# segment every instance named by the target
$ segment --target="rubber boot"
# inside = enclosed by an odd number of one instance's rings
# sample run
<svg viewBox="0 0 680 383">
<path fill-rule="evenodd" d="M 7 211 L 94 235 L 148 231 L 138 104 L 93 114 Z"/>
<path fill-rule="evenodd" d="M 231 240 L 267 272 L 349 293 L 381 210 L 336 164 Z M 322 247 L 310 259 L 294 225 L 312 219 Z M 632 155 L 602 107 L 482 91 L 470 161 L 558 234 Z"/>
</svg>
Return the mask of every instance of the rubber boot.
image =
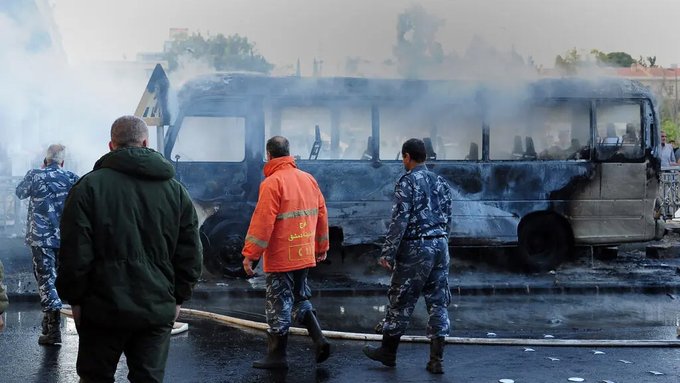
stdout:
<svg viewBox="0 0 680 383">
<path fill-rule="evenodd" d="M 49 317 L 48 312 L 44 312 L 41 324 L 42 327 L 41 332 L 42 335 L 46 335 L 48 332 L 48 319 Z"/>
<path fill-rule="evenodd" d="M 311 311 L 308 311 L 303 318 L 302 323 L 307 330 L 315 345 L 316 362 L 320 363 L 328 359 L 330 352 L 330 344 L 324 336 L 316 317 L 315 313 Z"/>
<path fill-rule="evenodd" d="M 382 342 L 380 347 L 364 346 L 363 351 L 370 359 L 381 362 L 383 365 L 391 367 L 396 366 L 396 354 L 400 339 L 400 336 L 388 336 L 383 334 Z"/>
<path fill-rule="evenodd" d="M 255 368 L 264 369 L 284 369 L 288 368 L 286 357 L 286 353 L 288 334 L 283 335 L 279 335 L 267 332 L 268 338 L 268 354 L 262 359 L 253 362 L 252 366 Z"/>
<path fill-rule="evenodd" d="M 443 351 L 445 343 L 445 337 L 437 337 L 432 339 L 430 345 L 430 358 L 425 369 L 429 372 L 435 374 L 443 374 L 442 362 L 443 360 Z"/>
<path fill-rule="evenodd" d="M 59 344 L 63 341 L 61 339 L 60 322 L 61 318 L 60 311 L 50 311 L 46 312 L 48 318 L 47 323 L 47 334 L 39 336 L 38 343 L 41 345 L 54 345 Z"/>
</svg>

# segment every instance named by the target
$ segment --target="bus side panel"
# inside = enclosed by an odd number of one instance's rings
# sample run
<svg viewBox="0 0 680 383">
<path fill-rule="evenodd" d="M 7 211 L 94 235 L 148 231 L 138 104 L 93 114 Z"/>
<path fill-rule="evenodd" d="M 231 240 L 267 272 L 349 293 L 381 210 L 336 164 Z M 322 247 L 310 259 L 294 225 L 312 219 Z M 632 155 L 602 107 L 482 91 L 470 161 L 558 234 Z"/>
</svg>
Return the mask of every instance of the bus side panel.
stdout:
<svg viewBox="0 0 680 383">
<path fill-rule="evenodd" d="M 571 214 L 572 206 L 571 200 L 579 193 L 591 193 L 590 189 L 597 189 L 599 194 L 599 181 L 595 174 L 595 165 L 589 162 L 522 162 L 437 164 L 433 169 L 447 179 L 454 189 L 454 218 L 452 235 L 454 244 L 471 245 L 513 244 L 517 242 L 517 229 L 521 219 L 531 213 L 549 211 L 567 217 Z"/>
<path fill-rule="evenodd" d="M 329 225 L 343 228 L 343 245 L 352 245 L 378 242 L 385 234 L 391 218 L 391 207 L 395 184 L 403 172 L 403 167 L 376 165 L 369 161 L 310 161 L 301 160 L 297 161 L 299 168 L 312 174 L 317 181 L 326 201 L 329 218 Z"/>
</svg>

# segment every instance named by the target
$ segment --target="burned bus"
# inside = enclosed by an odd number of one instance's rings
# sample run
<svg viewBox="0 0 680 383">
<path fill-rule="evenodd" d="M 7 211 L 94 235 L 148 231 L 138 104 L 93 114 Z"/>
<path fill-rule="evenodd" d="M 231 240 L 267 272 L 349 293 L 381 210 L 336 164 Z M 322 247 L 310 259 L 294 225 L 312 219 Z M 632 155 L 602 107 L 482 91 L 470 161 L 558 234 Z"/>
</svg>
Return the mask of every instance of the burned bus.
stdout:
<svg viewBox="0 0 680 383">
<path fill-rule="evenodd" d="M 652 93 L 638 83 L 619 79 L 546 79 L 520 84 L 481 84 L 477 82 L 339 78 L 272 77 L 242 73 L 202 76 L 186 83 L 177 93 L 177 110 L 162 137 L 162 152 L 175 166 L 177 179 L 186 186 L 199 212 L 206 270 L 221 275 L 242 275 L 240 253 L 263 175 L 266 139 L 276 134 L 287 137 L 299 168 L 315 176 L 327 200 L 332 243 L 341 246 L 381 243 L 389 223 L 394 184 L 404 171 L 400 153 L 401 144 L 411 136 L 423 139 L 428 150 L 427 167 L 448 180 L 454 192 L 454 214 L 450 240 L 452 247 L 516 246 L 517 261 L 536 269 L 550 269 L 572 254 L 575 246 L 609 246 L 627 242 L 652 240 L 663 235 L 663 223 L 659 220 L 657 194 L 660 170 L 658 113 Z M 150 82 L 146 92 L 160 94 L 161 105 L 166 104 L 167 80 Z M 158 113 L 169 124 L 168 113 Z M 139 115 L 150 113 L 142 108 Z"/>
</svg>

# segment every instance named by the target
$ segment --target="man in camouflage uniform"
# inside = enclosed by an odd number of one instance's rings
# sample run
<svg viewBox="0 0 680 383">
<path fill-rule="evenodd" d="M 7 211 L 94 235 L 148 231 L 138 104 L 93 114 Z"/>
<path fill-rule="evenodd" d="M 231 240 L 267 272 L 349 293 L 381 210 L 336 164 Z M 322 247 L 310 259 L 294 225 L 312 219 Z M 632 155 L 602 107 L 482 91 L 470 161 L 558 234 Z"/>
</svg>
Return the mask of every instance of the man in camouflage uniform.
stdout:
<svg viewBox="0 0 680 383">
<path fill-rule="evenodd" d="M 41 169 L 31 169 L 16 188 L 16 195 L 21 199 L 29 198 L 26 237 L 26 244 L 31 248 L 34 267 L 34 273 L 38 286 L 42 309 L 44 313 L 42 324 L 42 334 L 38 340 L 38 344 L 51 345 L 61 343 L 60 322 L 60 312 L 62 304 L 55 288 L 56 272 L 56 255 L 60 246 L 60 231 L 59 226 L 65 200 L 69 191 L 79 177 L 73 173 L 62 169 L 64 163 L 65 149 L 64 145 L 54 144 L 49 146 Z"/>
<path fill-rule="evenodd" d="M 8 306 L 9 302 L 3 283 L 4 273 L 4 268 L 2 263 L 0 260 L 0 332 L 2 332 L 4 328 L 5 324 L 4 323 L 4 319 L 3 315 L 6 310 Z"/>
<path fill-rule="evenodd" d="M 448 246 L 448 236 L 451 223 L 451 209 L 452 199 L 450 187 L 446 180 L 430 171 L 425 167 L 426 151 L 423 141 L 411 138 L 402 145 L 403 162 L 407 172 L 399 180 L 396 186 L 391 221 L 379 261 L 380 265 L 393 272 L 388 293 L 389 303 L 382 326 L 383 339 L 381 347 L 366 346 L 363 351 L 370 358 L 389 366 L 396 366 L 396 354 L 400 338 L 405 332 L 419 296 L 423 293 L 429 315 L 427 334 L 431 340 L 429 361 L 426 368 L 430 373 L 443 374 L 442 362 L 445 337 L 449 335 L 450 325 L 447 308 L 450 302 L 450 293 L 448 283 L 449 257 Z"/>
</svg>

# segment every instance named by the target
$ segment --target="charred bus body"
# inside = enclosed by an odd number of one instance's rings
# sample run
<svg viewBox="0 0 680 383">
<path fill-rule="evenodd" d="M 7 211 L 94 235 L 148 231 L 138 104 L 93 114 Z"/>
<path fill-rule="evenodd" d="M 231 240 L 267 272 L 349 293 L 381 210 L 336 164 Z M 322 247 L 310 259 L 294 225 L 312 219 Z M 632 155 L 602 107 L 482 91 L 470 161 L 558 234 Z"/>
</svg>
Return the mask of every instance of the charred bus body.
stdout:
<svg viewBox="0 0 680 383">
<path fill-rule="evenodd" d="M 214 74 L 187 82 L 178 93 L 178 112 L 164 139 L 163 154 L 175 164 L 178 178 L 187 188 L 199 212 L 206 269 L 218 275 L 242 275 L 240 251 L 262 181 L 266 139 L 274 134 L 288 137 L 299 167 L 315 176 L 327 200 L 332 241 L 344 246 L 381 243 L 389 222 L 394 184 L 404 170 L 400 158 L 400 143 L 411 137 L 424 138 L 428 150 L 428 167 L 448 180 L 454 189 L 454 213 L 451 240 L 452 246 L 517 246 L 521 262 L 539 270 L 555 266 L 570 254 L 574 246 L 602 246 L 659 238 L 664 232 L 655 207 L 659 178 L 659 124 L 654 98 L 647 89 L 632 81 L 610 79 L 593 81 L 570 79 L 547 79 L 526 84 L 494 87 L 462 82 L 339 78 L 280 78 L 243 74 Z"/>
</svg>

